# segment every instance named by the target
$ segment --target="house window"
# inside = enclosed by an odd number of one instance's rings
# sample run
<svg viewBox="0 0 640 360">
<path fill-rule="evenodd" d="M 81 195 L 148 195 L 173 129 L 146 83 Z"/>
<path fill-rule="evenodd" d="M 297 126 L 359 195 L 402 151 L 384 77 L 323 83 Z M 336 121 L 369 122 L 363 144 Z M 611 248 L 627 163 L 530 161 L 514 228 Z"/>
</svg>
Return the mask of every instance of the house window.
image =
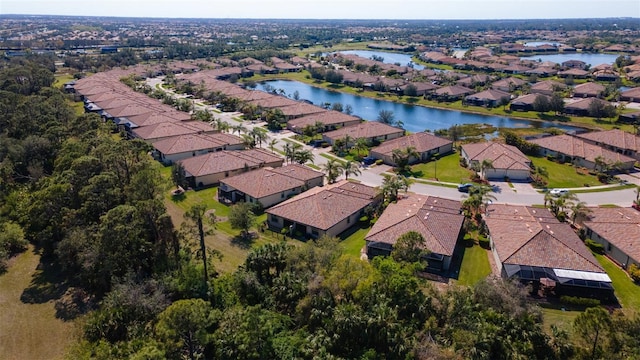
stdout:
<svg viewBox="0 0 640 360">
<path fill-rule="evenodd" d="M 347 222 L 349 225 L 350 221 L 350 217 L 347 217 Z"/>
<path fill-rule="evenodd" d="M 282 200 L 285 196 L 285 192 L 282 192 L 281 194 L 281 198 Z"/>
<path fill-rule="evenodd" d="M 607 246 L 607 250 L 609 253 L 612 249 L 612 247 L 610 243 L 608 243 Z"/>
<path fill-rule="evenodd" d="M 229 176 L 229 172 L 227 172 L 229 171 L 225 172 L 225 177 L 228 177 Z"/>
</svg>

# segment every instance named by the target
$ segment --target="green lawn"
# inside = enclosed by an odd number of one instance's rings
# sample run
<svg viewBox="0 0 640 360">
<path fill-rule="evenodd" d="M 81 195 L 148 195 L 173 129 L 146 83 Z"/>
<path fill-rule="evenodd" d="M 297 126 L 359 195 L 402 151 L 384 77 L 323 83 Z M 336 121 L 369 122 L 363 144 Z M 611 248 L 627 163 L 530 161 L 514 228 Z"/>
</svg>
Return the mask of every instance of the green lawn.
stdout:
<svg viewBox="0 0 640 360">
<path fill-rule="evenodd" d="M 579 172 L 569 163 L 562 164 L 551 161 L 546 158 L 529 156 L 531 160 L 536 167 L 545 167 L 549 174 L 547 188 L 569 188 L 582 187 L 586 185 L 592 186 L 601 185 L 596 176 L 588 174 L 583 174 Z"/>
<path fill-rule="evenodd" d="M 491 271 L 487 250 L 486 250 L 475 243 L 473 246 L 464 248 L 464 253 L 459 275 L 458 282 L 461 285 L 472 286 L 489 275 Z"/>
<path fill-rule="evenodd" d="M 543 307 L 541 308 L 544 321 L 544 327 L 547 332 L 550 333 L 552 325 L 556 325 L 559 329 L 568 331 L 570 334 L 572 330 L 572 326 L 574 319 L 584 311 L 578 310 L 566 310 L 551 308 Z"/>
<path fill-rule="evenodd" d="M 359 228 L 355 228 L 355 230 L 342 235 L 342 240 L 340 244 L 345 254 L 353 255 L 359 258 L 361 249 L 366 245 L 365 237 L 371 228 L 369 227 L 363 227 Z"/>
<path fill-rule="evenodd" d="M 454 153 L 440 157 L 437 161 L 433 161 L 426 163 L 412 165 L 411 170 L 414 177 L 419 178 L 432 180 L 436 178 L 440 181 L 455 183 L 464 183 L 470 181 L 473 172 L 471 170 L 461 167 L 459 163 L 460 157 L 458 153 Z"/>
<path fill-rule="evenodd" d="M 27 251 L 14 258 L 7 272 L 0 276 L 0 359 L 61 359 L 77 337 L 75 321 L 65 321 L 56 317 L 55 301 L 57 296 L 59 282 L 49 282 L 56 279 L 45 278 L 41 275 L 43 271 L 38 269 L 40 258 L 30 246 Z"/>
<path fill-rule="evenodd" d="M 631 280 L 627 274 L 627 273 L 603 255 L 593 254 L 608 274 L 612 281 L 616 296 L 621 304 L 624 310 L 635 314 L 640 313 L 640 287 Z"/>
</svg>

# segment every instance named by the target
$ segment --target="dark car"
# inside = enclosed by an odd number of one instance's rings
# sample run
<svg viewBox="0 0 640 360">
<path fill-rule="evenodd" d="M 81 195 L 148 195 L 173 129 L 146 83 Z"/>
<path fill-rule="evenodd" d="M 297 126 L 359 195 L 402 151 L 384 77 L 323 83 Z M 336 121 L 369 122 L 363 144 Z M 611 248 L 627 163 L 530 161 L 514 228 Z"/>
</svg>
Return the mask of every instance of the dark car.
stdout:
<svg viewBox="0 0 640 360">
<path fill-rule="evenodd" d="M 362 163 L 365 165 L 373 165 L 371 164 L 375 163 L 376 159 L 372 157 L 366 157 L 362 159 Z"/>
<path fill-rule="evenodd" d="M 466 184 L 462 184 L 458 185 L 458 191 L 463 192 L 468 192 L 470 188 L 474 186 L 474 184 L 470 183 L 464 183 Z"/>
</svg>

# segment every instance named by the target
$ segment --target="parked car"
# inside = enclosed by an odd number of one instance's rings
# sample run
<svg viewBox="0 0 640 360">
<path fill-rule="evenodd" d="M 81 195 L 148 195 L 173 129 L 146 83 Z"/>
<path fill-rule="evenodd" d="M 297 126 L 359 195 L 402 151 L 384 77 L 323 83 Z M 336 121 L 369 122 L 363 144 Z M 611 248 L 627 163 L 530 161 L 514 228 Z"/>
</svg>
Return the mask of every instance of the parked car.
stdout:
<svg viewBox="0 0 640 360">
<path fill-rule="evenodd" d="M 553 189 L 548 192 L 553 196 L 558 197 L 569 193 L 570 192 L 566 189 Z"/>
<path fill-rule="evenodd" d="M 470 188 L 474 186 L 474 184 L 470 183 L 464 183 L 466 184 L 462 184 L 458 185 L 458 191 L 463 192 L 468 192 Z"/>
<path fill-rule="evenodd" d="M 372 157 L 366 157 L 362 159 L 362 163 L 365 165 L 371 165 L 375 163 L 376 159 Z"/>
</svg>

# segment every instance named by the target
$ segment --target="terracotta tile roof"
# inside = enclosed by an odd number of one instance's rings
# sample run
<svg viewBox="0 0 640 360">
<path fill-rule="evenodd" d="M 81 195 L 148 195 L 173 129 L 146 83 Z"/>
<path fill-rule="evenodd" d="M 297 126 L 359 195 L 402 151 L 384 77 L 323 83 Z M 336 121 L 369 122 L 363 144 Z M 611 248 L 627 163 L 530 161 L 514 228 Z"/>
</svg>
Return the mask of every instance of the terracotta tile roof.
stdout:
<svg viewBox="0 0 640 360">
<path fill-rule="evenodd" d="M 547 95 L 541 94 L 531 93 L 533 94 L 522 95 L 511 101 L 511 104 L 522 105 L 533 105 L 537 97 L 540 96 L 547 98 L 547 100 L 551 100 L 551 97 Z"/>
<path fill-rule="evenodd" d="M 461 86 L 455 85 L 453 86 L 445 86 L 435 90 L 434 93 L 438 95 L 459 96 L 467 95 L 472 93 L 475 92 L 471 89 Z"/>
<path fill-rule="evenodd" d="M 296 164 L 295 163 L 273 169 L 271 170 L 276 173 L 277 173 L 306 182 L 318 178 L 324 178 L 324 173 L 314 170 L 304 165 Z"/>
<path fill-rule="evenodd" d="M 354 139 L 363 138 L 367 139 L 387 135 L 402 133 L 404 133 L 403 129 L 398 128 L 375 121 L 365 121 L 360 124 L 341 128 L 340 129 L 324 133 L 323 136 L 333 140 L 343 138 L 347 135 Z"/>
<path fill-rule="evenodd" d="M 131 130 L 135 136 L 144 140 L 151 140 L 169 137 L 206 132 L 214 132 L 215 130 L 207 123 L 196 121 L 191 121 L 187 122 L 182 122 L 178 123 L 172 122 L 164 122 L 138 128 Z"/>
<path fill-rule="evenodd" d="M 638 262 L 640 261 L 640 212 L 631 208 L 591 208 L 591 212 L 588 220 L 583 224 L 599 235 L 613 245 Z"/>
<path fill-rule="evenodd" d="M 579 95 L 584 94 L 592 96 L 597 96 L 602 93 L 605 89 L 605 87 L 604 86 L 597 83 L 589 82 L 585 83 L 576 85 L 574 89 L 573 90 L 574 95 Z"/>
<path fill-rule="evenodd" d="M 109 109 L 105 109 L 110 116 L 115 117 L 126 117 L 156 112 L 163 111 L 163 109 L 159 106 L 153 106 L 145 105 L 134 103 L 130 103 L 122 106 Z"/>
<path fill-rule="evenodd" d="M 494 82 L 492 85 L 493 88 L 500 87 L 505 88 L 509 88 L 510 86 L 519 87 L 527 83 L 523 80 L 518 78 L 513 77 L 509 77 L 509 78 L 502 79 Z"/>
<path fill-rule="evenodd" d="M 428 152 L 429 151 L 453 143 L 450 140 L 436 136 L 426 132 L 419 132 L 421 133 L 416 133 L 390 140 L 384 142 L 380 145 L 371 149 L 372 152 L 374 152 L 385 155 L 391 155 L 394 149 L 403 149 L 409 147 L 414 147 L 418 153 Z"/>
<path fill-rule="evenodd" d="M 504 98 L 510 99 L 511 94 L 500 90 L 493 89 L 489 89 L 467 96 L 465 100 L 486 101 L 484 100 L 494 101 L 498 101 Z"/>
<path fill-rule="evenodd" d="M 322 113 L 326 112 L 326 110 L 317 106 L 312 105 L 304 102 L 297 102 L 289 106 L 280 107 L 280 111 L 281 110 L 285 116 L 292 116 L 294 117 L 306 115 Z"/>
<path fill-rule="evenodd" d="M 545 80 L 547 81 L 542 81 L 534 84 L 530 87 L 532 92 L 537 91 L 553 91 L 557 88 L 560 89 L 565 89 L 566 85 L 562 83 L 556 81 L 550 80 Z"/>
<path fill-rule="evenodd" d="M 165 155 L 175 154 L 223 147 L 226 145 L 238 145 L 243 143 L 242 139 L 234 135 L 223 133 L 217 133 L 203 134 L 195 133 L 197 134 L 192 134 L 177 136 L 159 140 L 153 143 L 153 147 Z"/>
<path fill-rule="evenodd" d="M 635 151 L 640 151 L 640 137 L 618 129 L 612 129 L 614 130 L 592 132 L 576 135 L 577 137 L 599 143 L 616 147 L 620 149 L 625 149 Z"/>
<path fill-rule="evenodd" d="M 348 115 L 340 112 L 334 111 L 326 111 L 318 113 L 312 114 L 295 119 L 289 120 L 287 123 L 288 126 L 292 128 L 299 128 L 301 129 L 308 125 L 314 126 L 316 122 L 320 122 L 326 126 L 329 126 L 346 122 L 360 121 L 360 119 L 354 116 Z"/>
<path fill-rule="evenodd" d="M 147 126 L 165 122 L 173 122 L 190 121 L 191 119 L 189 114 L 184 112 L 174 111 L 169 112 L 154 112 L 131 116 L 127 116 L 127 119 L 137 127 Z"/>
<path fill-rule="evenodd" d="M 279 108 L 287 106 L 296 105 L 298 102 L 285 97 L 276 95 L 272 95 L 272 96 L 268 98 L 253 100 L 249 102 L 263 108 Z"/>
<path fill-rule="evenodd" d="M 234 151 L 221 151 L 193 157 L 180 161 L 186 171 L 193 176 L 201 176 L 215 174 L 242 169 L 246 167 L 253 167 L 279 161 L 282 165 L 283 159 L 264 150 L 260 149 L 250 149 L 252 150 Z"/>
<path fill-rule="evenodd" d="M 562 75 L 567 76 L 571 75 L 572 76 L 587 76 L 589 73 L 586 71 L 581 69 L 575 68 L 573 68 L 568 70 L 559 72 L 558 75 Z"/>
<path fill-rule="evenodd" d="M 584 110 L 588 111 L 589 108 L 592 102 L 600 102 L 604 104 L 605 106 L 610 104 L 609 103 L 609 102 L 593 97 L 588 97 L 590 98 L 581 99 L 577 101 L 568 103 L 565 106 L 565 110 L 566 110 L 570 109 L 575 111 L 578 110 Z"/>
<path fill-rule="evenodd" d="M 491 160 L 495 169 L 521 169 L 523 170 L 530 169 L 530 160 L 518 149 L 514 146 L 495 142 L 485 142 L 481 143 L 475 143 L 462 145 L 462 149 L 467 156 L 469 161 L 477 161 L 481 164 L 483 160 Z"/>
<path fill-rule="evenodd" d="M 530 140 L 530 142 L 538 145 L 541 147 L 570 156 L 580 157 L 595 163 L 595 159 L 598 157 L 602 157 L 606 162 L 611 164 L 617 162 L 627 163 L 636 161 L 632 158 L 596 145 L 591 144 L 579 138 L 567 135 L 559 135 Z"/>
<path fill-rule="evenodd" d="M 334 226 L 342 221 L 349 216 L 357 213 L 373 202 L 373 198 L 367 194 L 372 192 L 375 193 L 376 189 L 361 184 L 351 183 L 344 180 L 343 181 L 323 187 L 316 187 L 294 197 L 270 208 L 265 212 L 299 223 L 314 227 L 322 230 L 326 230 Z"/>
<path fill-rule="evenodd" d="M 593 272 L 604 273 L 604 270 L 568 224 L 558 222 L 548 210 L 523 206 L 493 204 L 488 206 L 488 210 L 484 218 L 497 254 L 502 264 L 508 264 Z"/>
<path fill-rule="evenodd" d="M 621 93 L 620 95 L 624 97 L 631 97 L 636 98 L 640 97 L 640 87 L 636 87 L 629 89 L 622 92 Z"/>
<path fill-rule="evenodd" d="M 304 186 L 305 182 L 274 171 L 270 168 L 261 168 L 220 180 L 221 182 L 250 196 L 257 199 L 276 194 L 289 190 Z"/>
<path fill-rule="evenodd" d="M 415 231 L 419 233 L 425 238 L 426 248 L 432 252 L 448 256 L 452 256 L 465 217 L 460 214 L 460 202 L 426 195 L 411 194 L 389 205 L 366 236 L 364 240 L 394 245 L 401 235 L 409 231 Z"/>
</svg>

